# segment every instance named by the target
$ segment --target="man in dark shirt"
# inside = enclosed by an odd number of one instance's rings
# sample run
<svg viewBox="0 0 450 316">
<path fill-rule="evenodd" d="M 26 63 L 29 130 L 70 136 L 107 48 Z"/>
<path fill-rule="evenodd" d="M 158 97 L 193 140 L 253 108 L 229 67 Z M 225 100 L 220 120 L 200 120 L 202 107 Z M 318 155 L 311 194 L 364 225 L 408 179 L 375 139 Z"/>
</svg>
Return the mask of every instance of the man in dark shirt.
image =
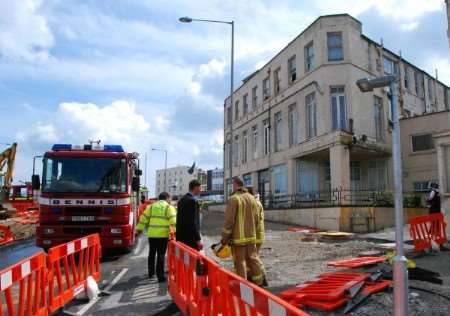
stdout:
<svg viewBox="0 0 450 316">
<path fill-rule="evenodd" d="M 197 180 L 192 180 L 189 184 L 189 192 L 180 199 L 178 203 L 176 231 L 176 240 L 181 242 L 194 249 L 199 250 L 202 248 L 200 232 L 199 205 L 196 197 L 201 193 L 201 183 Z"/>
</svg>

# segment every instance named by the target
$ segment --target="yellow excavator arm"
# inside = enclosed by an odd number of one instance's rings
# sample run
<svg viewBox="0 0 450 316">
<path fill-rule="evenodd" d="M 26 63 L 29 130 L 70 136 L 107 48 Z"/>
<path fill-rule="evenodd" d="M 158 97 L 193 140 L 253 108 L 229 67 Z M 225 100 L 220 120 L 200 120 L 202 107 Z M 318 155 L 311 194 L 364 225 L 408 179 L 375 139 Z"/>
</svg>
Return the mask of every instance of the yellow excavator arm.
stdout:
<svg viewBox="0 0 450 316">
<path fill-rule="evenodd" d="M 16 153 L 17 143 L 13 143 L 12 146 L 6 149 L 2 152 L 0 154 L 0 187 L 5 188 L 9 188 L 11 185 L 13 179 L 13 175 Z M 5 166 L 6 166 L 6 170 L 4 171 Z"/>
</svg>

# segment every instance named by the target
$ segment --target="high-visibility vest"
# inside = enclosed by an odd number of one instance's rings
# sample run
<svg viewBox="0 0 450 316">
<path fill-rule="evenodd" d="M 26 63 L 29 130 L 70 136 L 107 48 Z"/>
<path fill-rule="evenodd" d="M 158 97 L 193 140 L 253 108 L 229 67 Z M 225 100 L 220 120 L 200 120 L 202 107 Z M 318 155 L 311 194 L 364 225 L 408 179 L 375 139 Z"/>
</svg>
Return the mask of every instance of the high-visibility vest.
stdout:
<svg viewBox="0 0 450 316">
<path fill-rule="evenodd" d="M 148 227 L 147 234 L 148 238 L 168 238 L 170 234 L 170 226 L 174 226 L 176 223 L 176 212 L 175 208 L 165 201 L 159 201 L 148 206 L 140 217 L 138 225 L 136 227 L 137 230 L 144 230 L 146 226 Z"/>
</svg>

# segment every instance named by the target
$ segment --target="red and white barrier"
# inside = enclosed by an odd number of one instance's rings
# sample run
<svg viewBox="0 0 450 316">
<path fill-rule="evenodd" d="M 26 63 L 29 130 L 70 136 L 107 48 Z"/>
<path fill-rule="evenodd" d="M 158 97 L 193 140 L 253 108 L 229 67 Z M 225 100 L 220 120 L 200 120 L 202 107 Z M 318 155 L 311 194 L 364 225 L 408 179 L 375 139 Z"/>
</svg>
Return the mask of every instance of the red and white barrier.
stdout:
<svg viewBox="0 0 450 316">
<path fill-rule="evenodd" d="M 304 316 L 308 314 L 284 301 L 267 291 L 255 285 L 231 272 L 226 270 L 204 255 L 172 239 L 169 244 L 168 257 L 168 273 L 169 293 L 183 314 L 194 316 L 214 316 L 218 315 L 227 316 L 243 315 L 282 316 Z"/>
<path fill-rule="evenodd" d="M 101 252 L 99 234 L 94 234 L 71 242 L 48 249 L 48 286 L 49 298 L 48 307 L 50 313 L 55 311 L 62 307 L 68 302 L 72 300 L 86 289 L 87 277 L 92 276 L 96 281 L 100 281 L 100 262 Z"/>
<path fill-rule="evenodd" d="M 5 311 L 8 316 L 24 315 L 43 316 L 48 315 L 46 300 L 46 255 L 42 253 L 38 253 L 5 269 L 0 272 L 0 301 L 4 300 L 7 304 L 2 304 L 0 308 L 0 316 L 4 315 Z"/>
</svg>

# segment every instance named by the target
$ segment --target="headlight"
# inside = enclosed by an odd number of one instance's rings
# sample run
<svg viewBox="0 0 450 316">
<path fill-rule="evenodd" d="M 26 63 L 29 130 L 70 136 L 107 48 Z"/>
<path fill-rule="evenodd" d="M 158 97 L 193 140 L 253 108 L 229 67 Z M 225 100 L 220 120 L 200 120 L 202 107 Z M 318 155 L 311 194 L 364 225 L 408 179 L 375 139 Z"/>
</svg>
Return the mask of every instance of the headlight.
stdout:
<svg viewBox="0 0 450 316">
<path fill-rule="evenodd" d="M 120 234 L 122 233 L 122 229 L 118 228 L 112 228 L 111 231 L 112 234 Z"/>
<path fill-rule="evenodd" d="M 43 234 L 53 234 L 55 232 L 53 228 L 45 228 L 43 232 L 45 233 Z"/>
</svg>

